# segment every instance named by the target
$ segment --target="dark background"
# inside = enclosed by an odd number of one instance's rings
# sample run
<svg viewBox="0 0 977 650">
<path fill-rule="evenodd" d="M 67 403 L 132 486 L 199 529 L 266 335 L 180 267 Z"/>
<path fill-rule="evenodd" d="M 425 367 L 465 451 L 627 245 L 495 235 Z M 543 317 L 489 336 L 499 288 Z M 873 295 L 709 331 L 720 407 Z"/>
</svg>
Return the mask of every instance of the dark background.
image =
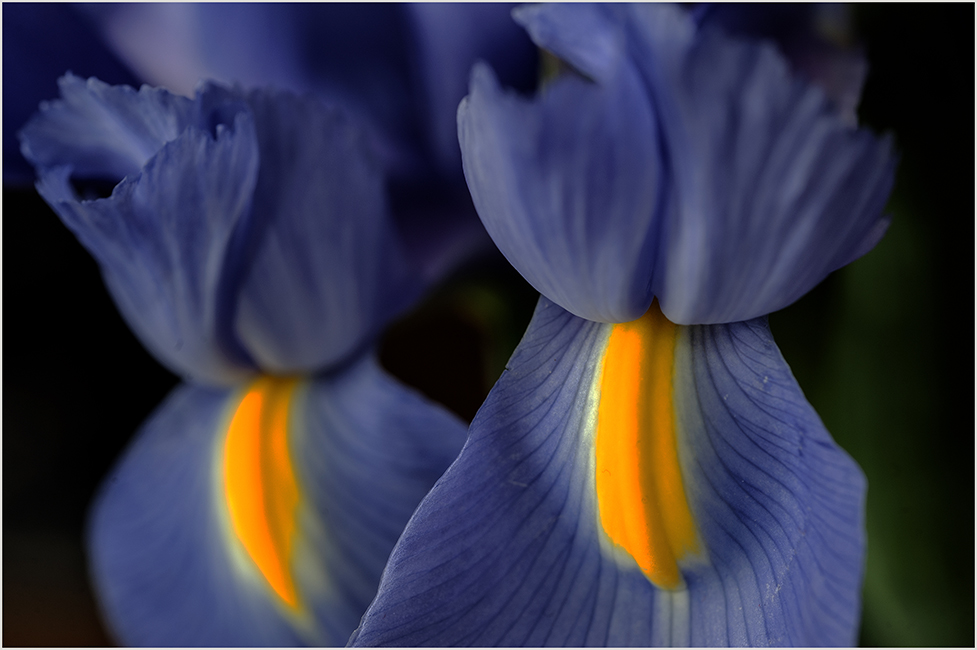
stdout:
<svg viewBox="0 0 977 650">
<path fill-rule="evenodd" d="M 861 642 L 870 645 L 974 645 L 974 9 L 973 5 L 858 5 L 855 15 L 872 64 L 859 116 L 877 131 L 894 132 L 902 159 L 889 210 L 894 219 L 888 235 L 872 253 L 833 275 L 798 303 L 770 317 L 774 334 L 804 391 L 838 441 L 857 459 L 869 478 L 868 519 L 869 548 Z M 3 645 L 103 645 L 111 642 L 101 626 L 87 580 L 82 540 L 87 506 L 100 481 L 135 430 L 178 380 L 146 353 L 118 315 L 103 286 L 97 266 L 34 191 L 3 188 Z M 466 270 L 385 335 L 380 358 L 393 373 L 470 420 L 522 334 L 535 302 L 535 293 L 497 256 Z"/>
</svg>

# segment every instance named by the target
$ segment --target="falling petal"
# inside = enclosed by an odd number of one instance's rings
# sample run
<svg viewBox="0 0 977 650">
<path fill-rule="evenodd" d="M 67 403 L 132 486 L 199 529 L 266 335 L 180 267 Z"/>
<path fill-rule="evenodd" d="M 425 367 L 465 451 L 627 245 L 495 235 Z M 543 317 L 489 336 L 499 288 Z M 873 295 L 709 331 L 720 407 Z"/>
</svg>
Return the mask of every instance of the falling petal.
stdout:
<svg viewBox="0 0 977 650">
<path fill-rule="evenodd" d="M 464 425 L 451 415 L 391 380 L 369 356 L 335 377 L 313 379 L 260 377 L 242 390 L 228 391 L 185 385 L 175 391 L 145 425 L 103 487 L 93 513 L 89 534 L 93 573 L 106 617 L 122 643 L 140 645 L 343 645 L 374 594 L 388 554 L 418 502 L 454 458 L 464 439 Z"/>
<path fill-rule="evenodd" d="M 718 326 L 675 327 L 653 307 L 639 322 L 615 326 L 583 321 L 541 298 L 535 317 L 507 369 L 472 424 L 469 440 L 459 457 L 418 510 L 392 554 L 378 594 L 352 640 L 356 645 L 849 645 L 855 640 L 864 543 L 862 522 L 865 480 L 851 459 L 835 445 L 798 388 L 762 320 Z M 640 402 L 627 406 L 633 381 L 616 382 L 612 375 L 638 373 Z M 623 515 L 633 531 L 621 533 L 613 519 Z"/>
</svg>

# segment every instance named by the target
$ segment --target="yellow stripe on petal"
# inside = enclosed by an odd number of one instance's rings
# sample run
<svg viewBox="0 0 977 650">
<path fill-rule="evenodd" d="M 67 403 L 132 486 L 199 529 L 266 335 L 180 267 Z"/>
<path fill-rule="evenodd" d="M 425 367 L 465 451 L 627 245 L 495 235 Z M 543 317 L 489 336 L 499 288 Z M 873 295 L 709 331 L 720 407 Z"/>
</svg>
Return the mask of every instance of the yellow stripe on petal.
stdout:
<svg viewBox="0 0 977 650">
<path fill-rule="evenodd" d="M 596 485 L 600 523 L 611 541 L 629 553 L 648 578 L 659 587 L 673 589 L 684 586 L 677 562 L 690 554 L 699 554 L 698 536 L 686 496 L 678 460 L 673 402 L 673 372 L 677 327 L 665 318 L 655 301 L 648 312 L 638 320 L 613 326 L 604 355 L 596 433 Z"/>
<path fill-rule="evenodd" d="M 261 377 L 252 383 L 232 416 L 225 441 L 223 461 L 225 495 L 233 531 L 249 556 L 275 593 L 291 608 L 299 609 L 299 598 L 290 569 L 291 558 L 296 539 L 296 517 L 300 494 L 288 446 L 290 403 L 299 380 L 292 378 Z"/>
</svg>

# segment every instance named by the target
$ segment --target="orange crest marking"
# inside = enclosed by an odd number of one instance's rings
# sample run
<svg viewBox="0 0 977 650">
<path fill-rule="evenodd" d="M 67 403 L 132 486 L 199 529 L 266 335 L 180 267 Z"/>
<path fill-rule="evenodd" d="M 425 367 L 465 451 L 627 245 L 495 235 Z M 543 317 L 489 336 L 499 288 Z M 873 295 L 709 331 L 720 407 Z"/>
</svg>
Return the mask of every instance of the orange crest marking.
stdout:
<svg viewBox="0 0 977 650">
<path fill-rule="evenodd" d="M 276 594 L 292 608 L 299 608 L 299 599 L 289 566 L 296 534 L 296 515 L 300 494 L 288 448 L 288 422 L 291 399 L 298 380 L 293 378 L 261 377 L 253 382 L 231 419 L 225 443 L 223 461 L 225 494 L 233 531 L 250 557 Z"/>
<path fill-rule="evenodd" d="M 663 316 L 656 301 L 642 318 L 632 322 L 614 325 L 604 354 L 596 435 L 596 486 L 600 521 L 611 542 L 629 552 L 648 579 L 661 588 L 676 589 L 685 585 L 676 561 L 699 550 L 698 536 L 686 496 L 678 460 L 673 401 L 673 372 L 677 327 Z"/>
</svg>

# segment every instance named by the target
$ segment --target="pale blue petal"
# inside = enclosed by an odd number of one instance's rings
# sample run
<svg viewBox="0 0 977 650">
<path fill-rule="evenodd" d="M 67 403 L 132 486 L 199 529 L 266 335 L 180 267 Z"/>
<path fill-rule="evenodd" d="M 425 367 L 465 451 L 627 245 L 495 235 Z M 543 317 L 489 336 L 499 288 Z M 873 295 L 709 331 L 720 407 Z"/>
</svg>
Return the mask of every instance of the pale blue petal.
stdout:
<svg viewBox="0 0 977 650">
<path fill-rule="evenodd" d="M 577 319 L 542 297 L 528 332 L 474 422 L 462 454 L 419 507 L 392 554 L 379 591 L 352 640 L 357 645 L 567 645 L 848 645 L 854 641 L 864 548 L 863 509 L 865 481 L 857 467 L 832 441 L 801 393 L 762 321 L 679 329 L 675 356 L 674 401 L 679 427 L 679 457 L 690 506 L 706 549 L 702 557 L 680 564 L 686 587 L 667 591 L 654 586 L 629 558 L 611 551 L 599 527 L 594 488 L 593 425 L 600 392 L 595 388 L 611 326 Z"/>
<path fill-rule="evenodd" d="M 578 316 L 598 321 L 630 321 L 644 314 L 651 302 L 650 283 L 658 237 L 657 219 L 662 183 L 654 115 L 640 82 L 629 67 L 618 67 L 613 78 L 599 85 L 571 75 L 558 78 L 533 102 L 502 92 L 489 69 L 478 65 L 472 73 L 471 92 L 458 109 L 459 137 L 466 177 L 477 211 L 493 240 L 514 267 L 540 292 Z"/>
<path fill-rule="evenodd" d="M 68 77 L 66 102 L 52 103 L 24 132 L 25 152 L 35 152 L 34 142 L 47 142 L 45 125 L 71 127 L 50 140 L 64 143 L 65 166 L 40 167 L 39 192 L 98 261 L 108 288 L 121 312 L 138 337 L 157 358 L 176 373 L 207 382 L 228 384 L 251 374 L 253 366 L 228 333 L 239 255 L 235 231 L 249 213 L 258 170 L 258 145 L 251 116 L 243 112 L 226 116 L 227 122 L 213 125 L 213 132 L 191 127 L 156 152 L 138 173 L 130 172 L 109 198 L 80 202 L 68 181 L 75 172 L 70 161 L 93 161 L 84 168 L 108 171 L 110 166 L 99 167 L 99 160 L 137 165 L 154 137 L 170 134 L 162 129 L 176 118 L 164 108 L 183 102 L 161 90 L 138 95 L 129 89 L 112 89 L 114 98 L 143 107 L 130 113 L 88 112 L 106 89 L 98 83 L 80 87 Z M 126 129 L 129 124 L 148 125 L 149 137 L 128 138 L 140 128 Z M 92 130 L 102 132 L 102 138 L 88 139 L 85 117 L 93 119 Z M 101 142 L 119 142 L 119 146 L 100 147 Z M 133 155 L 113 157 L 112 153 L 125 151 Z M 142 123 L 135 116 L 147 117 Z"/>
<path fill-rule="evenodd" d="M 371 154 L 362 132 L 340 110 L 286 93 L 254 91 L 247 98 L 255 119 L 261 164 L 254 196 L 251 241 L 255 244 L 241 287 L 235 328 L 240 338 L 260 367 L 272 372 L 307 372 L 334 364 L 374 337 L 384 323 L 418 296 L 419 286 L 411 275 L 388 215 L 383 173 L 377 160 Z"/>
<path fill-rule="evenodd" d="M 86 80 L 69 73 L 57 80 L 62 99 L 42 103 L 40 112 L 21 131 L 22 154 L 39 169 L 71 164 L 74 175 L 84 178 L 98 178 L 117 182 L 137 172 L 167 143 L 177 138 L 193 121 L 193 102 L 187 98 L 145 86 L 138 91 L 125 85 L 111 86 L 94 78 Z"/>
<path fill-rule="evenodd" d="M 241 549 L 228 523 L 221 466 L 223 433 L 242 393 L 185 385 L 178 388 L 150 418 L 102 488 L 95 505 L 89 531 L 92 571 L 104 614 L 121 643 L 139 645 L 343 645 L 374 594 L 388 554 L 418 502 L 453 459 L 465 438 L 465 426 L 445 411 L 391 380 L 369 356 L 337 376 L 301 383 L 290 410 L 298 423 L 290 435 L 290 449 L 303 493 L 308 497 L 298 520 L 300 540 L 292 568 L 299 592 L 311 613 L 311 620 L 299 620 L 290 615 Z"/>
<path fill-rule="evenodd" d="M 634 58 L 648 80 L 661 121 L 673 178 L 667 223 L 660 245 L 654 287 L 665 314 L 675 322 L 690 324 L 740 321 L 769 313 L 795 301 L 835 270 L 875 244 L 886 224 L 881 212 L 892 185 L 895 165 L 890 138 L 879 140 L 866 131 L 849 127 L 818 88 L 791 76 L 786 60 L 769 44 L 758 44 L 729 38 L 717 29 L 706 28 L 695 33 L 690 16 L 672 7 L 631 6 Z"/>
</svg>

